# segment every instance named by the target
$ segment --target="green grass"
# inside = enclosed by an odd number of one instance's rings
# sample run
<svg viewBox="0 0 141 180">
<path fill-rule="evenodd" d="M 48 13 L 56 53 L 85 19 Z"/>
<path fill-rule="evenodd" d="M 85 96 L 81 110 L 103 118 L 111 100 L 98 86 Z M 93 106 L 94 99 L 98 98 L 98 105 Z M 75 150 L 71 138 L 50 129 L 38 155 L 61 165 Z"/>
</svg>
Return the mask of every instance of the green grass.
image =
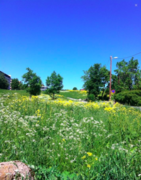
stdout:
<svg viewBox="0 0 141 180">
<path fill-rule="evenodd" d="M 79 93 L 82 91 L 74 91 L 70 92 L 64 91 L 65 92 L 60 92 L 60 95 L 62 95 L 66 98 L 71 97 L 69 98 L 80 99 L 84 100 L 88 97 L 86 96 L 88 95 L 84 94 Z"/>
<path fill-rule="evenodd" d="M 40 180 L 48 179 L 53 180 L 57 179 L 66 180 L 64 179 L 73 180 L 112 180 L 132 180 L 134 179 L 139 180 L 141 172 L 141 155 L 140 157 L 141 149 L 141 130 L 141 118 L 140 111 L 132 108 L 127 109 L 121 105 L 114 106 L 109 103 L 87 103 L 73 103 L 67 104 L 64 102 L 50 101 L 39 99 L 34 96 L 31 100 L 28 98 L 20 98 L 18 94 L 10 94 L 1 97 L 0 102 L 0 162 L 14 160 L 19 160 L 29 165 L 33 165 L 36 175 L 36 179 Z"/>
<path fill-rule="evenodd" d="M 29 96 L 29 93 L 26 92 L 26 90 L 10 90 L 0 89 L 0 95 L 9 94 L 11 95 L 12 94 L 16 93 L 23 96 Z"/>
</svg>

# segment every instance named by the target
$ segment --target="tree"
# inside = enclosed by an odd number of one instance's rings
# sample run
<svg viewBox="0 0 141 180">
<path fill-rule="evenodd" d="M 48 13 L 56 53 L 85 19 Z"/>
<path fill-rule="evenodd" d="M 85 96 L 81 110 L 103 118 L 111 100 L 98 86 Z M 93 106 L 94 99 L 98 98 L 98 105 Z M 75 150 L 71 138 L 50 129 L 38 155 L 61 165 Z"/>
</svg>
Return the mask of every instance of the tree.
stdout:
<svg viewBox="0 0 141 180">
<path fill-rule="evenodd" d="M 73 90 L 77 90 L 77 87 L 74 87 Z"/>
<path fill-rule="evenodd" d="M 23 84 L 23 82 L 21 81 L 19 81 L 19 89 L 22 90 L 26 90 L 27 86 L 27 84 Z"/>
<path fill-rule="evenodd" d="M 19 80 L 17 78 L 13 78 L 15 79 L 12 79 L 12 83 L 11 84 L 12 90 L 18 90 L 19 88 Z"/>
<path fill-rule="evenodd" d="M 138 70 L 137 74 L 135 75 L 135 79 L 133 87 L 133 89 L 140 90 L 141 90 L 141 70 Z"/>
<path fill-rule="evenodd" d="M 137 84 L 139 84 L 139 78 L 136 77 L 139 77 L 139 72 L 140 74 L 138 64 L 139 64 L 137 59 L 135 60 L 134 61 L 133 56 L 129 62 L 127 62 L 124 60 L 120 61 L 122 62 L 117 62 L 116 67 L 119 68 L 115 70 L 115 72 L 117 76 L 116 88 L 119 92 L 125 90 L 132 90 L 134 85 Z"/>
<path fill-rule="evenodd" d="M 19 88 L 20 90 L 24 90 L 23 84 L 22 81 L 19 81 Z"/>
<path fill-rule="evenodd" d="M 26 89 L 28 93 L 29 91 L 30 96 L 33 95 L 39 95 L 41 91 L 41 86 L 42 82 L 39 76 L 37 76 L 35 72 L 34 74 L 33 72 L 30 68 L 26 68 L 27 71 L 29 71 L 22 76 L 22 77 L 25 84 L 26 84 Z"/>
<path fill-rule="evenodd" d="M 8 83 L 8 82 L 2 73 L 0 73 L 0 89 L 8 89 L 9 84 Z"/>
<path fill-rule="evenodd" d="M 60 92 L 60 91 L 63 87 L 63 79 L 58 73 L 58 76 L 54 70 L 50 77 L 48 76 L 46 80 L 47 89 L 46 89 L 45 93 L 50 95 L 52 98 L 52 99 L 56 98 L 54 96 L 55 94 Z"/>
<path fill-rule="evenodd" d="M 105 66 L 104 66 L 100 68 L 100 72 L 101 82 L 100 90 L 102 91 L 102 97 L 103 99 L 103 95 L 107 92 L 109 85 L 109 74 L 110 74 L 109 70 L 107 70 Z"/>
<path fill-rule="evenodd" d="M 106 68 L 105 66 L 101 67 L 101 64 L 94 64 L 94 65 L 90 67 L 87 71 L 84 71 L 84 73 L 85 75 L 81 77 L 84 81 L 84 86 L 83 84 L 84 89 L 88 91 L 88 97 L 91 94 L 93 94 L 96 98 L 100 92 L 101 89 L 103 92 L 103 94 L 106 88 L 106 86 L 109 80 L 109 72 Z"/>
</svg>

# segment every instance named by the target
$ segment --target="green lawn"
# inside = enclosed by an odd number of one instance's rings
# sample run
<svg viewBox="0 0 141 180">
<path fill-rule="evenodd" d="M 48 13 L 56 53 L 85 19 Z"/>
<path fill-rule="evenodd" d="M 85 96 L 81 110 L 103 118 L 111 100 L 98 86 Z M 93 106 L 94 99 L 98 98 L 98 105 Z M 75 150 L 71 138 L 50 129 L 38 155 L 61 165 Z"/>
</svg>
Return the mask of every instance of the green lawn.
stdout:
<svg viewBox="0 0 141 180">
<path fill-rule="evenodd" d="M 86 93 L 81 92 L 83 91 L 66 91 L 62 92 L 61 90 L 60 95 L 62 95 L 67 98 L 70 97 L 71 98 L 78 99 L 82 99 L 82 100 L 86 99 L 87 96 Z"/>
<path fill-rule="evenodd" d="M 59 94 L 63 97 L 60 98 L 67 99 L 68 97 L 76 99 L 82 99 L 82 100 L 86 99 L 87 96 L 86 93 L 84 93 L 80 91 L 69 91 L 71 92 L 67 91 L 63 91 L 62 93 L 62 90 Z M 29 96 L 29 93 L 26 92 L 26 90 L 10 90 L 0 89 L 0 95 L 8 94 L 12 94 L 17 93 L 20 95 L 25 96 Z M 42 91 L 41 94 L 44 94 L 44 91 Z M 59 97 L 57 93 L 56 96 L 57 97 Z"/>
<path fill-rule="evenodd" d="M 16 93 L 20 94 L 18 95 L 29 96 L 29 92 L 28 94 L 25 90 L 10 90 L 0 89 L 0 96 L 6 94 L 11 94 L 9 95 Z"/>
</svg>

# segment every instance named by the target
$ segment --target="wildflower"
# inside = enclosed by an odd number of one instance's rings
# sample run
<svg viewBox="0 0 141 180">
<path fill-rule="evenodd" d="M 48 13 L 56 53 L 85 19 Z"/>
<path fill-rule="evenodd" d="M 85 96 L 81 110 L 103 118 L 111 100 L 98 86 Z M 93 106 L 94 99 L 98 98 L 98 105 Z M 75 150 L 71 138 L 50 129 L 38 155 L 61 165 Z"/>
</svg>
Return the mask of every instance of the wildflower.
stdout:
<svg viewBox="0 0 141 180">
<path fill-rule="evenodd" d="M 90 168 L 92 166 L 89 164 L 87 164 L 87 167 Z"/>
<path fill-rule="evenodd" d="M 95 160 L 97 161 L 98 159 L 96 156 Z"/>
<path fill-rule="evenodd" d="M 17 168 L 15 171 L 16 173 L 20 171 L 18 170 Z"/>
<path fill-rule="evenodd" d="M 65 142 L 65 139 L 62 139 L 63 142 Z"/>
<path fill-rule="evenodd" d="M 88 157 L 89 156 L 92 156 L 92 153 L 91 152 L 87 152 Z"/>
<path fill-rule="evenodd" d="M 82 158 L 81 156 L 81 159 L 85 159 L 86 158 L 85 154 Z"/>
</svg>

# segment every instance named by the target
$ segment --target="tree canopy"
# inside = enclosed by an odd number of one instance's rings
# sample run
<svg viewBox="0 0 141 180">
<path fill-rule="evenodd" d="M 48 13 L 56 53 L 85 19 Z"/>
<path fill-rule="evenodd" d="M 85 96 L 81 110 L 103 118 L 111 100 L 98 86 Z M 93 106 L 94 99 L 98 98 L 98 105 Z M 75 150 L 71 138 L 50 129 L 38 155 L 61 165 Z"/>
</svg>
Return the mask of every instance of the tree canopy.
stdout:
<svg viewBox="0 0 141 180">
<path fill-rule="evenodd" d="M 13 78 L 12 81 L 11 86 L 13 91 L 14 90 L 18 90 L 20 88 L 19 85 L 19 80 L 17 78 Z"/>
<path fill-rule="evenodd" d="M 84 83 L 83 87 L 88 91 L 88 95 L 93 94 L 96 98 L 100 92 L 100 90 L 105 91 L 105 89 L 108 83 L 109 79 L 109 72 L 104 65 L 102 68 L 101 64 L 94 64 L 94 65 L 90 67 L 87 71 L 84 71 L 84 76 L 80 77 L 83 79 Z"/>
<path fill-rule="evenodd" d="M 26 68 L 27 71 L 29 71 L 22 76 L 23 80 L 26 85 L 26 89 L 28 93 L 29 92 L 30 95 L 39 95 L 41 91 L 41 86 L 42 82 L 39 76 L 37 76 L 35 72 L 34 74 L 33 72 L 30 68 Z"/>
<path fill-rule="evenodd" d="M 54 100 L 55 96 L 54 95 L 60 92 L 60 91 L 63 87 L 63 78 L 59 75 L 61 74 L 56 74 L 56 73 L 54 70 L 53 72 L 50 77 L 49 75 L 46 80 L 47 90 L 44 92 L 47 94 L 49 94 Z"/>
<path fill-rule="evenodd" d="M 73 90 L 77 90 L 77 87 L 73 87 Z"/>
<path fill-rule="evenodd" d="M 0 73 L 0 89 L 8 89 L 9 84 L 8 83 L 8 82 L 2 73 Z"/>
<path fill-rule="evenodd" d="M 116 74 L 116 77 L 113 78 L 113 83 L 115 88 L 117 92 L 120 92 L 124 90 L 132 90 L 135 86 L 139 88 L 140 87 L 141 71 L 139 70 L 139 66 L 138 66 L 139 64 L 137 59 L 134 60 L 132 57 L 129 62 L 127 62 L 123 59 L 121 62 L 117 62 L 116 66 L 117 68 L 118 69 L 114 70 Z"/>
</svg>

